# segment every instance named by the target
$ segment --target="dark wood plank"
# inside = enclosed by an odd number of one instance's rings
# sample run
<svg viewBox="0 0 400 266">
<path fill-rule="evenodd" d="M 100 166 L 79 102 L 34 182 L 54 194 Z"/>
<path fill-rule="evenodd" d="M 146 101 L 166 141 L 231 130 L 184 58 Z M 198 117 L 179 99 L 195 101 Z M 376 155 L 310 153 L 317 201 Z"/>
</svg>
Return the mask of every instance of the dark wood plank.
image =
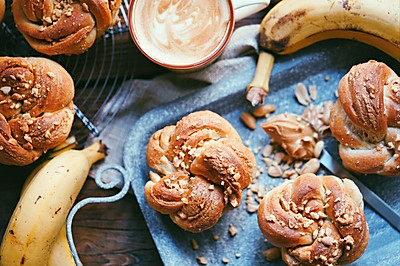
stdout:
<svg viewBox="0 0 400 266">
<path fill-rule="evenodd" d="M 78 212 L 74 220 L 73 227 L 73 233 L 76 244 L 77 250 L 84 265 L 130 265 L 134 264 L 151 265 L 161 265 L 161 261 L 148 230 L 135 198 L 132 194 L 128 194 L 120 201 L 113 203 L 87 205 Z M 85 184 L 83 189 L 77 200 L 94 196 L 104 197 L 119 192 L 116 188 L 109 191 L 99 189 L 93 180 L 89 179 Z"/>
</svg>

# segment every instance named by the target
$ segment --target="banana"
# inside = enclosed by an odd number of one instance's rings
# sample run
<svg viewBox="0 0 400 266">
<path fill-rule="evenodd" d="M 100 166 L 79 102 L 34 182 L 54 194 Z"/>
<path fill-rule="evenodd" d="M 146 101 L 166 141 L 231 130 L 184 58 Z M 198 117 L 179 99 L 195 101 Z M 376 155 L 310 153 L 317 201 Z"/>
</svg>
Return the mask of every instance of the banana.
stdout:
<svg viewBox="0 0 400 266">
<path fill-rule="evenodd" d="M 13 265 L 49 265 L 49 259 L 55 242 L 57 237 L 61 237 L 65 239 L 61 230 L 65 226 L 66 218 L 73 204 L 85 181 L 91 167 L 93 163 L 105 157 L 105 146 L 98 141 L 83 150 L 68 150 L 58 155 L 46 163 L 29 182 L 25 187 L 17 206 L 10 220 L 2 241 L 0 249 L 0 265 L 12 266 Z"/>
<path fill-rule="evenodd" d="M 400 62 L 400 0 L 282 0 L 270 9 L 261 22 L 260 29 L 259 46 L 267 50 L 261 52 L 253 81 L 247 88 L 247 98 L 253 106 L 262 102 L 269 91 L 268 83 L 273 63 L 273 53 L 283 55 L 292 53 L 320 41 L 334 38 L 353 39 L 376 47 L 394 58 Z"/>
<path fill-rule="evenodd" d="M 271 54 L 264 51 L 260 51 L 256 69 L 252 82 L 247 86 L 247 90 L 246 99 L 254 106 L 260 103 L 263 103 L 266 96 L 269 92 L 269 82 L 274 62 L 274 56 Z"/>
<path fill-rule="evenodd" d="M 50 266 L 75 266 L 76 264 L 73 257 L 69 246 L 67 237 L 66 232 L 66 223 L 65 223 L 58 234 L 52 247 L 51 248 L 49 259 L 47 265 Z M 58 146 L 53 149 L 47 160 L 38 165 L 30 174 L 27 178 L 21 190 L 21 197 L 26 191 L 28 186 L 37 174 L 43 167 L 49 163 L 51 159 L 68 150 L 75 148 L 77 144 L 74 137 L 70 137 Z"/>
<path fill-rule="evenodd" d="M 76 264 L 72 255 L 68 241 L 66 233 L 66 223 L 64 223 L 59 233 L 58 233 L 53 246 L 51 249 L 48 262 L 47 263 L 48 266 L 75 266 Z"/>
<path fill-rule="evenodd" d="M 394 58 L 400 62 L 400 0 L 394 0 L 283 0 L 273 7 L 262 20 L 260 30 L 260 46 L 278 54 L 289 54 L 319 41 L 335 38 L 353 39 L 370 45 L 376 47 Z"/>
<path fill-rule="evenodd" d="M 68 138 L 63 142 L 54 148 L 47 157 L 45 161 L 41 162 L 38 166 L 36 166 L 27 178 L 24 183 L 21 190 L 21 195 L 26 191 L 26 187 L 30 184 L 31 180 L 35 177 L 39 170 L 43 168 L 50 160 L 63 152 L 76 148 L 77 144 L 76 140 L 74 136 Z"/>
</svg>

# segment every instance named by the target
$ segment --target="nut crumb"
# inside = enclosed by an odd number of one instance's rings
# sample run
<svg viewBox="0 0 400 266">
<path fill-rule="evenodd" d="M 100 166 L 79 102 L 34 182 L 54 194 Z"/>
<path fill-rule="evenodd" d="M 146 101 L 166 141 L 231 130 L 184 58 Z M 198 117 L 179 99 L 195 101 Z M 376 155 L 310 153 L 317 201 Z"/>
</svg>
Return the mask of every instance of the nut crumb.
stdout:
<svg viewBox="0 0 400 266">
<path fill-rule="evenodd" d="M 223 259 L 222 257 L 222 261 L 224 264 L 228 264 L 229 262 L 229 260 L 228 259 L 224 257 Z"/>
<path fill-rule="evenodd" d="M 253 130 L 256 128 L 256 121 L 254 117 L 250 114 L 246 112 L 243 112 L 240 117 L 241 121 L 249 128 Z"/>
<path fill-rule="evenodd" d="M 196 240 L 195 239 L 191 239 L 191 244 L 193 249 L 196 250 L 200 247 L 199 246 Z"/>
<path fill-rule="evenodd" d="M 267 144 L 264 148 L 262 152 L 262 155 L 263 157 L 267 157 L 271 156 L 271 155 L 273 151 L 273 146 L 269 144 Z"/>
<path fill-rule="evenodd" d="M 277 165 L 273 165 L 269 167 L 268 168 L 268 175 L 272 177 L 281 177 L 283 173 L 282 169 L 278 166 Z"/>
<path fill-rule="evenodd" d="M 295 96 L 298 102 L 303 105 L 306 106 L 310 103 L 311 100 L 308 92 L 306 86 L 302 83 L 300 82 L 295 89 Z"/>
<path fill-rule="evenodd" d="M 276 110 L 276 106 L 272 104 L 266 104 L 257 108 L 253 111 L 253 115 L 256 117 L 263 117 L 275 111 Z"/>
<path fill-rule="evenodd" d="M 263 252 L 263 256 L 267 259 L 265 260 L 271 261 L 276 259 L 280 257 L 281 253 L 279 248 L 275 247 L 268 249 Z"/>
<path fill-rule="evenodd" d="M 10 93 L 11 89 L 11 87 L 9 86 L 4 86 L 0 88 L 0 90 L 3 94 L 8 95 Z"/>
<path fill-rule="evenodd" d="M 319 158 L 322 152 L 324 146 L 324 142 L 325 141 L 321 140 L 317 142 L 314 148 L 314 154 L 315 158 Z"/>
<path fill-rule="evenodd" d="M 312 158 L 312 159 L 305 163 L 301 170 L 301 174 L 312 173 L 316 174 L 320 167 L 320 161 L 316 158 Z"/>
<path fill-rule="evenodd" d="M 315 85 L 310 85 L 308 89 L 309 91 L 311 100 L 315 101 L 317 98 L 318 94 L 317 90 L 317 86 Z"/>
<path fill-rule="evenodd" d="M 236 235 L 238 231 L 233 225 L 230 225 L 229 228 L 229 232 L 232 237 Z"/>
<path fill-rule="evenodd" d="M 11 138 L 7 141 L 12 145 L 17 146 L 18 144 L 17 140 L 13 138 Z"/>
<path fill-rule="evenodd" d="M 88 12 L 89 12 L 89 8 L 87 4 L 85 3 L 83 3 L 82 6 L 83 11 Z"/>
<path fill-rule="evenodd" d="M 57 76 L 52 72 L 47 72 L 47 74 L 50 78 L 54 78 Z"/>
<path fill-rule="evenodd" d="M 209 262 L 205 259 L 207 258 L 201 257 L 197 257 L 197 260 L 199 264 L 205 265 Z"/>
</svg>

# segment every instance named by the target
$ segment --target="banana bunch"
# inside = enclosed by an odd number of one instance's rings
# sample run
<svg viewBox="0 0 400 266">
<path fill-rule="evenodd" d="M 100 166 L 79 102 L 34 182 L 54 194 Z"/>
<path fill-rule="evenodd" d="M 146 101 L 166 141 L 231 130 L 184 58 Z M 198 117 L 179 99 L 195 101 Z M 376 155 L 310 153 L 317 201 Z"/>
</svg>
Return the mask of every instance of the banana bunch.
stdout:
<svg viewBox="0 0 400 266">
<path fill-rule="evenodd" d="M 400 0 L 395 0 L 282 0 L 271 9 L 262 20 L 260 27 L 260 38 L 259 43 L 261 47 L 273 53 L 282 55 L 292 53 L 317 42 L 328 39 L 336 38 L 353 39 L 374 46 L 396 59 L 400 62 Z M 253 82 L 247 87 L 248 99 L 254 105 L 263 101 L 265 96 L 268 92 L 268 88 L 265 84 L 268 80 L 263 82 L 262 78 L 257 78 L 262 82 Z M 267 69 L 261 74 L 269 76 L 272 60 L 264 60 L 259 66 Z M 250 90 L 253 90 L 251 95 Z"/>
<path fill-rule="evenodd" d="M 98 141 L 83 150 L 68 150 L 58 154 L 50 160 L 41 165 L 27 181 L 23 188 L 20 199 L 9 222 L 0 247 L 0 265 L 4 266 L 21 265 L 75 265 L 66 237 L 66 218 L 88 175 L 92 164 L 105 157 L 106 153 L 105 145 Z"/>
</svg>

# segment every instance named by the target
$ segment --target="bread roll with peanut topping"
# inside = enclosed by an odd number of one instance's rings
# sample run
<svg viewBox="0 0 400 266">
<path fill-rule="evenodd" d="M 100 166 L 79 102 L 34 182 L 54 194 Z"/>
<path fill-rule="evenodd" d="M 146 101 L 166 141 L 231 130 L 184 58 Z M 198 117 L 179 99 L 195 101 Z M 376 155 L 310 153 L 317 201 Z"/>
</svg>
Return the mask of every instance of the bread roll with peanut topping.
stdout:
<svg viewBox="0 0 400 266">
<path fill-rule="evenodd" d="M 390 176 L 400 176 L 400 78 L 386 64 L 372 60 L 368 62 L 353 66 L 347 74 L 340 81 L 338 90 L 339 94 L 339 100 L 335 103 L 331 109 L 330 120 L 330 126 L 333 136 L 340 142 L 339 149 L 339 153 L 344 165 L 348 168 L 359 173 L 369 174 L 373 173 Z"/>
<path fill-rule="evenodd" d="M 239 206 L 243 189 L 249 186 L 256 173 L 256 162 L 253 153 L 243 145 L 239 135 L 229 122 L 217 114 L 210 111 L 199 111 L 190 114 L 179 121 L 173 126 L 168 126 L 154 133 L 150 139 L 147 148 L 147 161 L 150 167 L 157 171 L 150 173 L 151 180 L 145 185 L 145 196 L 150 206 L 164 214 L 169 214 L 173 222 L 182 228 L 195 233 L 203 231 L 213 226 L 225 211 Z"/>
<path fill-rule="evenodd" d="M 102 36 L 106 30 L 117 22 L 119 9 L 122 0 L 104 0 L 100 1 L 92 0 L 80 0 L 76 1 L 70 0 L 13 0 L 12 10 L 16 27 L 23 35 L 32 48 L 41 53 L 49 55 L 70 54 L 80 54 L 86 51 L 92 46 L 96 39 Z"/>
<path fill-rule="evenodd" d="M 260 205 L 258 212 L 258 223 L 263 234 L 270 243 L 280 248 L 283 260 L 289 265 L 338 265 L 350 263 L 360 258 L 367 246 L 369 238 L 369 230 L 363 210 L 363 203 L 362 196 L 354 182 L 347 179 L 340 179 L 334 176 L 317 176 L 313 174 L 304 174 L 293 180 L 287 181 L 267 193 Z"/>
<path fill-rule="evenodd" d="M 26 58 L 0 57 L 0 163 L 8 165 L 27 165 L 38 159 L 42 153 L 59 145 L 67 138 L 70 132 L 74 118 L 73 98 L 75 93 L 73 80 L 66 70 L 56 62 L 43 58 Z"/>
</svg>

